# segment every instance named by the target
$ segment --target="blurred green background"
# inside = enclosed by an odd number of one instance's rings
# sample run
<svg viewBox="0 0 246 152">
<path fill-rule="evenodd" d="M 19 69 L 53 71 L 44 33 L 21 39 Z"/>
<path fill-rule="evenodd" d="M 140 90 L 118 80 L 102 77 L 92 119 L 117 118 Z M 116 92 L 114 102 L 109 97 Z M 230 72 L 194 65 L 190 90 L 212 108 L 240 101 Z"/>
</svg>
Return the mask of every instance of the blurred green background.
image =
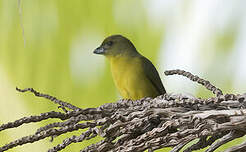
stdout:
<svg viewBox="0 0 246 152">
<path fill-rule="evenodd" d="M 129 38 L 140 52 L 155 64 L 161 76 L 167 92 L 188 93 L 203 97 L 213 96 L 210 92 L 185 78 L 173 76 L 164 77 L 164 70 L 181 68 L 207 79 L 227 93 L 244 93 L 246 89 L 246 72 L 245 68 L 246 62 L 246 11 L 244 7 L 246 2 L 242 0 L 234 1 L 206 0 L 141 0 L 75 0 L 71 1 L 59 0 L 22 0 L 18 7 L 18 0 L 0 0 L 0 124 L 15 120 L 25 116 L 38 114 L 53 110 L 58 110 L 56 105 L 46 100 L 37 98 L 30 94 L 21 94 L 15 91 L 16 86 L 21 88 L 32 87 L 43 93 L 48 93 L 82 108 L 95 107 L 107 102 L 113 102 L 120 98 L 114 86 L 111 76 L 109 64 L 105 58 L 92 53 L 105 37 L 114 34 L 121 34 Z M 33 134 L 37 128 L 48 122 L 24 125 L 18 128 L 0 132 L 0 146 L 23 136 Z M 25 145 L 8 151 L 12 152 L 31 151 L 42 152 L 59 143 L 71 134 L 58 137 L 52 144 L 47 139 L 31 144 Z M 70 145 L 65 151 L 77 151 L 91 142 Z M 219 149 L 220 151 L 227 147 L 243 141 L 242 138 Z"/>
</svg>

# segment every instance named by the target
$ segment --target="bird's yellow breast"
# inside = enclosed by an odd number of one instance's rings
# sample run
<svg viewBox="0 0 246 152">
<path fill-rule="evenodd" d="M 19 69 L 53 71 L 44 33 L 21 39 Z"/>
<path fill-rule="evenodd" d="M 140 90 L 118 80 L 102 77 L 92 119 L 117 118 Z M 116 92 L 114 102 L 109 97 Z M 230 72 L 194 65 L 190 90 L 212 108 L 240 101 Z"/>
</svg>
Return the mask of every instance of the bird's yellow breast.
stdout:
<svg viewBox="0 0 246 152">
<path fill-rule="evenodd" d="M 145 97 L 155 97 L 159 94 L 158 93 L 156 89 L 146 75 L 143 68 L 144 68 L 140 57 L 115 57 L 110 59 L 111 69 L 114 82 L 120 93 L 123 97 L 123 98 L 136 100 Z"/>
</svg>

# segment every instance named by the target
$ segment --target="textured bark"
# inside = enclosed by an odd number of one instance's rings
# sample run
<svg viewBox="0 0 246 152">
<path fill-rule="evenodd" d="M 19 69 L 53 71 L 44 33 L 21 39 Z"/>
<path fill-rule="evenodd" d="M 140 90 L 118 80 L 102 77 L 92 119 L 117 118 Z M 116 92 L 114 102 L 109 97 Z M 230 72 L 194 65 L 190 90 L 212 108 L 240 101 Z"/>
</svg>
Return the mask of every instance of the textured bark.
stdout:
<svg viewBox="0 0 246 152">
<path fill-rule="evenodd" d="M 166 74 L 170 75 L 170 73 L 175 74 L 187 75 L 191 80 L 199 82 L 214 93 L 217 96 L 206 99 L 197 98 L 189 95 L 175 94 L 167 94 L 154 98 L 156 99 L 146 98 L 136 101 L 126 100 L 122 100 L 112 103 L 108 103 L 96 108 L 92 108 L 82 109 L 60 100 L 49 95 L 40 93 L 31 88 L 25 89 L 16 89 L 21 92 L 29 91 L 39 97 L 43 97 L 60 105 L 64 112 L 58 112 L 52 111 L 35 116 L 25 117 L 15 121 L 0 125 L 0 132 L 10 128 L 15 128 L 24 124 L 33 122 L 37 122 L 51 118 L 57 118 L 63 120 L 58 122 L 52 123 L 37 129 L 36 133 L 29 136 L 23 137 L 5 145 L 0 148 L 0 152 L 6 151 L 17 146 L 41 140 L 48 137 L 56 138 L 60 135 L 68 132 L 72 132 L 81 129 L 87 129 L 86 131 L 82 131 L 80 136 L 73 136 L 64 140 L 61 144 L 56 145 L 48 150 L 50 152 L 60 151 L 73 143 L 83 142 L 85 140 L 89 140 L 98 136 L 102 136 L 102 140 L 80 150 L 81 152 L 98 151 L 102 152 L 109 151 L 119 151 L 134 152 L 147 150 L 152 151 L 166 147 L 172 147 L 171 152 L 177 152 L 181 150 L 185 152 L 201 149 L 208 147 L 206 152 L 210 152 L 214 151 L 222 145 L 227 143 L 246 134 L 246 94 L 241 94 L 237 95 L 231 94 L 227 94 L 223 95 L 222 91 L 210 84 L 210 82 L 201 79 L 187 72 L 180 70 L 166 71 Z M 242 143 L 226 150 L 227 152 L 246 151 L 246 144 Z M 195 139 L 200 139 L 196 142 L 192 142 L 192 145 L 188 147 L 183 147 Z"/>
</svg>

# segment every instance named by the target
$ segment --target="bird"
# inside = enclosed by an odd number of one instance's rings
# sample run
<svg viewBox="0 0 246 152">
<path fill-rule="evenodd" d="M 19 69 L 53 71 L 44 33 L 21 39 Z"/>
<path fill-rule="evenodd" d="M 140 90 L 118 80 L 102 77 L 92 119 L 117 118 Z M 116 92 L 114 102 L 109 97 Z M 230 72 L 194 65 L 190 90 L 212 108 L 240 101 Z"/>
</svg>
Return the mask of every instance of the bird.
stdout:
<svg viewBox="0 0 246 152">
<path fill-rule="evenodd" d="M 138 100 L 142 98 L 149 97 L 154 98 L 158 96 L 167 93 L 163 85 L 158 72 L 152 62 L 145 57 L 139 53 L 131 41 L 127 38 L 121 35 L 112 35 L 105 38 L 99 47 L 97 47 L 92 53 L 103 55 L 109 60 L 112 74 L 113 80 L 121 96 L 125 99 Z"/>
</svg>

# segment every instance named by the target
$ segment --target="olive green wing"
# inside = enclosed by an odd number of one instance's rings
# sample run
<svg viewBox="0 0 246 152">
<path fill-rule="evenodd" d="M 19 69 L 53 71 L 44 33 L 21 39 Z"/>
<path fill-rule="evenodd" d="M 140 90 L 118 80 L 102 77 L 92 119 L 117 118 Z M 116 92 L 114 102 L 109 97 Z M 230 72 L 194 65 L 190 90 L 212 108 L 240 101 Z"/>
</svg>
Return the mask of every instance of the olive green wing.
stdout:
<svg viewBox="0 0 246 152">
<path fill-rule="evenodd" d="M 160 95 L 163 94 L 167 93 L 166 92 L 161 80 L 157 70 L 156 69 L 150 60 L 149 60 L 143 56 L 141 58 L 142 64 L 144 71 L 144 72 L 147 77 L 151 82 L 154 86 Z"/>
</svg>

